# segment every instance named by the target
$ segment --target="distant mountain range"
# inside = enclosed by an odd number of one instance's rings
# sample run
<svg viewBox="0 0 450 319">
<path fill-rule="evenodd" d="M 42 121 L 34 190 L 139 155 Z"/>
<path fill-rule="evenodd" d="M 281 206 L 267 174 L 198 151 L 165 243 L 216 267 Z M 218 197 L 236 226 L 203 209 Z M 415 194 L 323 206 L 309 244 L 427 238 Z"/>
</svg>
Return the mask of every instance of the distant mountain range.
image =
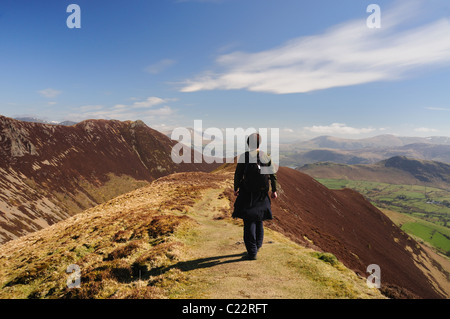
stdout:
<svg viewBox="0 0 450 319">
<path fill-rule="evenodd" d="M 302 141 L 280 145 L 280 165 L 297 167 L 317 162 L 331 162 L 345 164 L 372 164 L 391 157 L 398 156 L 404 156 L 412 158 L 450 163 L 450 137 L 430 137 L 426 138 L 416 137 L 400 137 L 392 135 L 381 135 L 375 137 L 363 139 L 345 139 L 328 136 L 322 136 L 306 141 Z"/>
<path fill-rule="evenodd" d="M 64 121 L 60 122 L 54 121 L 48 121 L 33 117 L 17 117 L 13 119 L 15 119 L 20 121 L 29 122 L 39 123 L 46 124 L 50 124 L 67 126 L 71 126 L 77 124 L 77 122 L 71 121 Z"/>
<path fill-rule="evenodd" d="M 450 189 L 450 165 L 445 163 L 408 158 L 403 156 L 397 156 L 372 164 L 358 164 L 354 165 L 340 164 L 329 162 L 320 162 L 311 164 L 307 164 L 297 169 L 315 178 L 342 179 L 379 182 L 393 184 L 416 185 L 422 185 L 446 189 Z"/>
<path fill-rule="evenodd" d="M 405 137 L 387 134 L 383 135 L 379 135 L 374 137 L 359 139 L 347 139 L 330 136 L 320 136 L 307 141 L 299 141 L 288 144 L 290 149 L 312 149 L 323 148 L 345 150 L 357 150 L 365 148 L 380 148 L 399 147 L 411 144 L 433 144 L 450 145 L 450 137 L 439 136 L 425 137 Z"/>
</svg>

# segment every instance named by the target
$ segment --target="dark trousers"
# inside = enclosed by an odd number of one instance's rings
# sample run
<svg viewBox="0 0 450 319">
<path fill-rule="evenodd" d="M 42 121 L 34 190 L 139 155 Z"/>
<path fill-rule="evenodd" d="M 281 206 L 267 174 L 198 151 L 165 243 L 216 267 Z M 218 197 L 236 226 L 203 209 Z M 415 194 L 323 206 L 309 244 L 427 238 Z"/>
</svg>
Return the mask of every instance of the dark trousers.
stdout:
<svg viewBox="0 0 450 319">
<path fill-rule="evenodd" d="M 256 256 L 258 249 L 262 246 L 264 234 L 263 221 L 252 221 L 244 219 L 244 241 L 247 251 L 250 256 Z"/>
</svg>

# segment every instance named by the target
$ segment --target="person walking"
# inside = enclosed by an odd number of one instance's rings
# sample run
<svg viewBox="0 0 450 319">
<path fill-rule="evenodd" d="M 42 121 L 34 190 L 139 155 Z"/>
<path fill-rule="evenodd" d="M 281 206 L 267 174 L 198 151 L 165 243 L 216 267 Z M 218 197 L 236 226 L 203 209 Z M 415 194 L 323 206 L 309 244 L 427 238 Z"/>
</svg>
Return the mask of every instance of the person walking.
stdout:
<svg viewBox="0 0 450 319">
<path fill-rule="evenodd" d="M 247 138 L 248 151 L 241 155 L 238 159 L 234 177 L 234 193 L 237 197 L 234 205 L 233 218 L 239 218 L 243 219 L 244 227 L 244 241 L 247 252 L 247 259 L 254 260 L 257 258 L 257 254 L 263 243 L 264 235 L 263 220 L 272 220 L 271 199 L 277 199 L 277 181 L 275 169 L 269 155 L 259 150 L 261 142 L 261 137 L 258 133 L 254 133 Z M 269 182 L 271 189 L 271 195 L 269 198 Z"/>
</svg>

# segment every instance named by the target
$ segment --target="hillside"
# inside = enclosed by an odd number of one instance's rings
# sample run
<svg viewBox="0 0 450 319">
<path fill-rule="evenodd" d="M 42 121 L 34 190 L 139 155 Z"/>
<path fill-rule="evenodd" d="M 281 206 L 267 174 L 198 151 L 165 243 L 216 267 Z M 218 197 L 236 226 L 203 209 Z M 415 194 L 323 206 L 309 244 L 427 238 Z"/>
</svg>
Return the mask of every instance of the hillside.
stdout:
<svg viewBox="0 0 450 319">
<path fill-rule="evenodd" d="M 322 162 L 311 164 L 307 164 L 297 169 L 315 178 L 344 179 L 366 181 L 373 181 L 394 184 L 419 185 L 424 185 L 446 189 L 450 189 L 450 164 L 433 161 L 428 161 L 409 158 L 402 156 L 397 156 L 381 161 L 375 164 L 348 165 L 329 162 Z"/>
<path fill-rule="evenodd" d="M 140 187 L 162 176 L 181 171 L 209 171 L 218 165 L 181 164 L 177 165 L 171 159 L 171 149 L 176 142 L 171 140 L 163 134 L 150 128 L 140 121 L 127 122 L 100 120 L 87 120 L 71 126 L 55 125 L 20 121 L 0 116 L 0 244 L 4 242 L 46 227 L 114 197 Z"/>
<path fill-rule="evenodd" d="M 47 228 L 12 241 L 0 246 L 0 298 L 15 298 L 382 298 L 377 290 L 370 289 L 365 285 L 366 267 L 370 264 L 379 264 L 382 272 L 382 292 L 389 297 L 402 298 L 449 298 L 449 274 L 431 256 L 360 195 L 352 191 L 331 191 L 308 176 L 292 169 L 282 167 L 279 171 L 280 198 L 273 202 L 274 220 L 267 223 L 265 244 L 257 261 L 243 261 L 242 254 L 245 250 L 242 240 L 242 222 L 231 220 L 233 164 L 226 164 L 213 173 L 179 173 L 159 178 L 149 185 L 85 211 Z M 63 275 L 70 264 L 77 264 L 81 270 L 81 289 L 66 288 L 67 275 Z"/>
<path fill-rule="evenodd" d="M 449 269 L 445 270 L 439 265 L 433 263 L 433 258 L 424 251 L 422 247 L 399 228 L 379 210 L 372 205 L 360 194 L 349 189 L 337 190 L 330 190 L 305 174 L 295 170 L 286 168 L 281 168 L 278 173 L 283 195 L 274 204 L 275 218 L 274 229 L 283 229 L 283 233 L 290 234 L 293 239 L 307 246 L 318 247 L 325 251 L 331 252 L 349 268 L 362 275 L 369 264 L 378 264 L 381 268 L 387 295 L 398 293 L 405 296 L 411 296 L 415 295 L 427 298 L 433 298 L 440 295 L 433 290 L 445 291 L 448 296 L 449 282 Z M 434 270 L 443 273 L 442 277 L 435 277 Z"/>
</svg>

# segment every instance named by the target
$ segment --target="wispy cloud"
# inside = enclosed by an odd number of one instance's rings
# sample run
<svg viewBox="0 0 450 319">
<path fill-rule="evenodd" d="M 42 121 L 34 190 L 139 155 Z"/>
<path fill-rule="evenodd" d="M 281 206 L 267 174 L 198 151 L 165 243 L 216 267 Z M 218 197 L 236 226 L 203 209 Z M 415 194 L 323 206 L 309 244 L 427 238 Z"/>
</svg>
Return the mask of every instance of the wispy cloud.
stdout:
<svg viewBox="0 0 450 319">
<path fill-rule="evenodd" d="M 148 108 L 171 101 L 173 101 L 173 99 L 164 99 L 157 97 L 148 97 L 147 99 L 140 101 L 138 100 L 140 99 L 133 98 L 133 100 L 137 101 L 130 105 L 122 104 L 118 104 L 113 107 L 116 109 L 131 108 L 135 109 L 136 108 Z"/>
<path fill-rule="evenodd" d="M 303 128 L 307 131 L 314 133 L 320 134 L 343 135 L 356 135 L 370 133 L 376 131 L 376 129 L 372 128 L 356 128 L 345 125 L 347 124 L 339 123 L 333 123 L 333 124 L 326 126 L 315 125 L 310 127 Z"/>
<path fill-rule="evenodd" d="M 414 129 L 415 132 L 426 133 L 438 132 L 438 130 L 437 129 L 422 127 Z"/>
<path fill-rule="evenodd" d="M 171 59 L 164 59 L 146 67 L 145 70 L 147 72 L 153 74 L 157 74 L 163 71 L 171 66 L 176 63 L 176 61 Z"/>
<path fill-rule="evenodd" d="M 165 103 L 176 101 L 176 99 L 164 99 L 157 97 L 149 97 L 143 100 L 138 100 L 129 105 L 123 104 L 117 104 L 113 106 L 95 105 L 86 105 L 78 108 L 77 113 L 73 113 L 68 116 L 73 120 L 98 119 L 136 120 L 138 119 L 145 120 L 162 119 L 173 115 L 176 112 L 168 105 Z"/>
<path fill-rule="evenodd" d="M 301 93 L 330 88 L 356 85 L 373 82 L 398 80 L 406 76 L 410 71 L 425 67 L 450 64 L 450 21 L 446 17 L 424 25 L 410 27 L 411 22 L 415 21 L 417 15 L 421 13 L 421 5 L 427 5 L 425 1 L 412 1 L 407 3 L 403 2 L 389 9 L 383 10 L 381 29 L 369 29 L 364 18 L 334 26 L 322 34 L 296 38 L 277 48 L 256 53 L 236 52 L 219 56 L 216 60 L 217 68 L 222 71 L 208 71 L 192 79 L 186 80 L 181 88 L 181 92 L 190 92 L 221 89 L 225 90 L 244 89 L 251 91 L 277 93 L 275 94 Z"/>
<path fill-rule="evenodd" d="M 426 109 L 436 111 L 450 111 L 450 108 L 436 107 L 426 107 Z"/>
<path fill-rule="evenodd" d="M 62 93 L 61 91 L 50 88 L 46 88 L 48 89 L 41 90 L 37 92 L 42 96 L 46 98 L 54 98 L 61 94 Z"/>
</svg>

